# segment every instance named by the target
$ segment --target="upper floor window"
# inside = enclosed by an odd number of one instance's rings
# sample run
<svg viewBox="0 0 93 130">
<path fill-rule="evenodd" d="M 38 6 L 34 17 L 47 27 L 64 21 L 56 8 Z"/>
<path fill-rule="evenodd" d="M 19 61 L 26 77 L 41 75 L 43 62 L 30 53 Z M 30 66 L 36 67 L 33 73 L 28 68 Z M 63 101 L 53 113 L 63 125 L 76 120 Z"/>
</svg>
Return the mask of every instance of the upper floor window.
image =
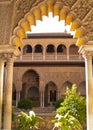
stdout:
<svg viewBox="0 0 93 130">
<path fill-rule="evenodd" d="M 27 46 L 24 46 L 23 50 L 23 54 L 30 53 L 32 53 L 32 47 L 29 45 L 25 45 Z"/>
<path fill-rule="evenodd" d="M 66 46 L 61 44 L 57 47 L 57 53 L 61 53 L 66 54 Z"/>
<path fill-rule="evenodd" d="M 72 44 L 69 48 L 69 54 L 72 55 L 78 55 L 78 47 L 74 44 Z"/>
<path fill-rule="evenodd" d="M 49 46 L 48 44 L 46 51 L 47 53 L 51 53 L 55 52 L 54 45 L 50 44 Z"/>
<path fill-rule="evenodd" d="M 35 46 L 35 53 L 42 53 L 43 51 L 43 47 L 39 44 Z"/>
</svg>

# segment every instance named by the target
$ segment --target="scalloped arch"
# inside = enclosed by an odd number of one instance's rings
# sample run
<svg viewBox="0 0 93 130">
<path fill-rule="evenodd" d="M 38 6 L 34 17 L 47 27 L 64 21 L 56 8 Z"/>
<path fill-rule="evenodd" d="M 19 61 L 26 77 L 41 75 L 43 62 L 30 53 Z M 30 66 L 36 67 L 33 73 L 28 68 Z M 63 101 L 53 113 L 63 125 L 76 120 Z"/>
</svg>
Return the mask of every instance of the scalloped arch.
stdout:
<svg viewBox="0 0 93 130">
<path fill-rule="evenodd" d="M 86 36 L 85 35 L 85 31 L 86 33 L 84 26 L 83 28 L 81 20 L 77 18 L 76 14 L 70 10 L 70 8 L 66 6 L 62 6 L 62 3 L 58 1 L 53 0 L 49 0 L 44 2 L 43 2 L 37 6 L 31 9 L 24 17 L 24 18 L 19 21 L 18 25 L 14 30 L 13 35 L 10 40 L 10 44 L 12 44 L 16 46 L 18 46 L 18 47 L 23 45 L 22 39 L 27 38 L 27 36 L 26 32 L 28 31 L 32 31 L 31 28 L 32 25 L 36 25 L 36 20 L 41 20 L 42 22 L 42 16 L 48 16 L 48 13 L 51 12 L 53 13 L 53 16 L 59 16 L 59 21 L 64 20 L 66 25 L 71 25 L 70 31 L 75 31 L 75 36 L 74 34 L 73 38 L 77 38 L 77 42 L 76 44 L 77 46 L 81 46 L 81 45 L 86 43 L 88 40 Z"/>
</svg>

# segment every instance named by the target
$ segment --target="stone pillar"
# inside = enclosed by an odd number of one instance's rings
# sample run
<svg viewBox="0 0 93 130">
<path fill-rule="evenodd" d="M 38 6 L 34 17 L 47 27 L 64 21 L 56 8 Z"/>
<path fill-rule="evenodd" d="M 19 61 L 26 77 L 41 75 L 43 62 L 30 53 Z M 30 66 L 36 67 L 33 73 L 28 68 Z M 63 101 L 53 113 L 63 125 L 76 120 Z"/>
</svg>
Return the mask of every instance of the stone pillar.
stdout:
<svg viewBox="0 0 93 130">
<path fill-rule="evenodd" d="M 22 81 L 20 77 L 20 76 L 19 72 L 18 75 L 16 79 L 18 81 L 15 82 L 16 86 L 15 84 L 16 92 L 16 108 L 18 105 L 19 100 L 20 102 L 20 94 L 22 90 Z"/>
<path fill-rule="evenodd" d="M 21 51 L 20 56 L 20 60 L 22 60 L 23 56 L 23 48 L 21 48 L 20 51 Z"/>
<path fill-rule="evenodd" d="M 1 130 L 2 124 L 2 107 L 3 93 L 3 84 L 4 70 L 4 60 L 2 59 L 0 59 L 0 130 Z"/>
<path fill-rule="evenodd" d="M 42 90 L 40 93 L 40 107 L 42 107 L 42 98 L 43 94 L 42 96 Z"/>
<path fill-rule="evenodd" d="M 12 121 L 11 117 L 13 116 L 11 116 L 12 112 L 12 92 L 13 78 L 13 60 L 11 55 L 10 54 L 6 62 L 7 76 L 5 87 L 5 91 L 4 95 L 5 93 L 4 98 L 4 127 L 3 125 L 4 129 L 5 130 L 11 130 L 11 125 Z"/>
<path fill-rule="evenodd" d="M 40 82 L 40 106 L 43 107 L 44 107 L 44 81 L 42 79 Z"/>
<path fill-rule="evenodd" d="M 42 107 L 44 107 L 44 90 L 42 93 Z"/>
<path fill-rule="evenodd" d="M 43 47 L 43 59 L 45 62 L 46 52 L 45 47 Z"/>
<path fill-rule="evenodd" d="M 32 48 L 32 62 L 34 59 L 34 48 Z"/>
<path fill-rule="evenodd" d="M 85 55 L 85 63 L 86 77 L 86 90 L 87 104 L 87 130 L 93 130 L 93 82 L 92 67 L 92 55 L 90 53 L 87 55 Z"/>
<path fill-rule="evenodd" d="M 41 91 L 40 94 L 40 107 L 44 107 L 44 91 Z"/>
<path fill-rule="evenodd" d="M 20 91 L 16 91 L 16 108 L 18 105 L 19 100 L 20 102 Z"/>
<path fill-rule="evenodd" d="M 71 59 L 68 57 L 70 56 L 69 52 L 69 48 L 67 48 L 67 60 Z"/>
<path fill-rule="evenodd" d="M 87 125 L 86 123 L 87 127 L 87 130 L 93 130 L 93 79 L 92 68 L 92 64 L 93 50 L 93 41 L 88 41 L 88 43 L 83 45 L 79 48 L 79 53 L 82 54 L 83 58 L 84 56 L 85 62 L 85 68 L 86 82 L 86 97 L 87 111 Z"/>
<path fill-rule="evenodd" d="M 62 98 L 60 96 L 60 91 L 58 89 L 57 95 L 57 99 L 58 99 Z"/>
</svg>

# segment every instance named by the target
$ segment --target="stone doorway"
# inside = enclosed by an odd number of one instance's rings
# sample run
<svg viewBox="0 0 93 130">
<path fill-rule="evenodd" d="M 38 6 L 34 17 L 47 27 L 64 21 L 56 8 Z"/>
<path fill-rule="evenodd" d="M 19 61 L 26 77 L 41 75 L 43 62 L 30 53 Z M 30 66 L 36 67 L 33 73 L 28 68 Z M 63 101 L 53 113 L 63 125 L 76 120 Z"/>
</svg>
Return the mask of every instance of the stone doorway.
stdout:
<svg viewBox="0 0 93 130">
<path fill-rule="evenodd" d="M 57 99 L 57 87 L 55 83 L 51 81 L 47 83 L 45 87 L 45 97 L 44 98 L 45 106 L 53 106 L 53 101 L 54 103 Z"/>
</svg>

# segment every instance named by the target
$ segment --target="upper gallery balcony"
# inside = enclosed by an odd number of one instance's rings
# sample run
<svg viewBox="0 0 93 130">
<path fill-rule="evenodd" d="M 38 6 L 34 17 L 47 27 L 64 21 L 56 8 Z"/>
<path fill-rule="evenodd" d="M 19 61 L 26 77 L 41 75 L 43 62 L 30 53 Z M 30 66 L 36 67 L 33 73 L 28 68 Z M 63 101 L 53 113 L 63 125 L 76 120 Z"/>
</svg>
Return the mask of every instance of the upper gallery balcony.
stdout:
<svg viewBox="0 0 93 130">
<path fill-rule="evenodd" d="M 56 44 L 56 42 L 51 42 L 51 38 L 50 40 L 46 42 L 46 38 L 45 40 L 42 41 L 44 42 L 38 41 L 38 43 L 32 39 L 29 44 L 29 42 L 26 42 L 26 46 L 25 44 L 22 48 L 19 48 L 21 52 L 21 55 L 17 58 L 15 62 L 82 62 L 84 61 L 81 55 L 80 56 L 78 52 L 78 48 L 75 44 L 74 45 L 72 41 L 70 41 L 73 44 L 69 44 L 69 39 L 68 41 L 63 41 L 68 43 L 67 44 L 65 43 L 64 45 L 61 39 L 61 44 L 59 40 Z"/>
<path fill-rule="evenodd" d="M 80 54 L 79 56 L 78 50 L 79 48 L 75 45 L 76 43 L 76 39 L 72 39 L 74 38 L 72 36 L 68 34 L 63 34 L 64 33 L 60 34 L 36 34 L 38 35 L 34 34 L 29 36 L 28 37 L 27 39 L 23 39 L 23 41 L 24 45 L 20 48 L 19 47 L 21 54 L 18 58 L 17 58 L 15 62 L 82 62 L 84 61 L 82 57 L 81 56 Z"/>
<path fill-rule="evenodd" d="M 69 61 L 76 62 L 80 62 L 84 61 L 82 57 L 79 55 L 66 55 L 56 54 L 58 55 L 53 54 L 49 54 L 43 55 L 38 53 L 36 54 L 26 54 L 21 56 L 16 59 L 16 62 L 37 62 L 35 61 L 40 62 L 46 62 L 51 61 L 49 62 L 54 62 L 61 61 L 59 62 L 64 61 Z"/>
</svg>

